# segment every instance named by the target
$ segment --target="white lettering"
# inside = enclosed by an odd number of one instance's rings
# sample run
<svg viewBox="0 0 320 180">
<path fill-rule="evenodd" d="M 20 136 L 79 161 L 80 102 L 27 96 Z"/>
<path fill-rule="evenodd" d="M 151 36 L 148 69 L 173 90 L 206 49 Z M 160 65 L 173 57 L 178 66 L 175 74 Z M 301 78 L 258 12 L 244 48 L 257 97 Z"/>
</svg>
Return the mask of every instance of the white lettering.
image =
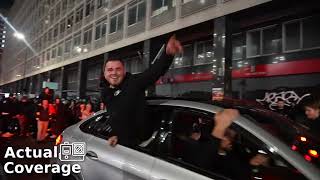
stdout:
<svg viewBox="0 0 320 180">
<path fill-rule="evenodd" d="M 34 167 L 34 171 L 37 173 L 43 173 L 43 166 L 40 164 L 36 164 Z"/>
<path fill-rule="evenodd" d="M 28 147 L 26 147 L 25 151 L 27 159 L 28 158 L 32 158 L 31 154 L 29 153 L 31 153 L 31 149 Z"/>
<path fill-rule="evenodd" d="M 72 172 L 77 174 L 78 173 L 82 172 L 81 171 L 81 166 L 78 164 L 74 164 L 72 167 Z"/>
<path fill-rule="evenodd" d="M 24 170 L 24 166 L 20 164 L 17 164 L 14 169 L 15 169 L 15 173 L 21 174 L 21 172 L 22 174 Z"/>
<path fill-rule="evenodd" d="M 24 152 L 24 150 L 22 149 L 18 149 L 16 152 L 17 158 L 24 158 L 23 154 L 20 154 Z"/>
<path fill-rule="evenodd" d="M 14 163 L 12 162 L 7 162 L 4 166 L 4 168 L 5 172 L 9 174 L 13 174 L 14 173 L 13 169 L 11 172 L 8 168 L 9 165 L 14 165 Z"/>
<path fill-rule="evenodd" d="M 69 176 L 71 172 L 70 171 L 70 165 L 67 164 L 63 164 L 61 167 L 63 177 L 64 176 Z"/>
<path fill-rule="evenodd" d="M 51 172 L 54 173 L 60 173 L 60 169 L 58 165 L 56 164 L 52 164 L 52 167 Z"/>
<path fill-rule="evenodd" d="M 52 157 L 52 153 L 50 149 L 44 149 L 43 158 L 51 158 Z"/>
<path fill-rule="evenodd" d="M 4 158 L 13 157 L 11 158 L 16 158 L 15 154 L 12 147 L 8 147 L 5 154 Z"/>
<path fill-rule="evenodd" d="M 28 173 L 32 173 L 32 172 L 34 165 L 33 164 L 29 166 L 25 165 L 26 172 Z"/>
<path fill-rule="evenodd" d="M 283 100 L 285 104 L 285 106 L 295 106 L 295 105 L 300 103 L 301 100 L 307 96 L 310 96 L 310 94 L 304 94 L 304 95 L 300 97 L 293 91 L 283 91 L 278 93 L 274 92 L 269 93 L 265 93 L 265 97 L 262 99 L 256 99 L 256 101 L 263 104 L 263 102 L 269 104 L 269 108 L 272 110 L 276 110 L 273 108 L 276 107 L 279 100 Z"/>
</svg>

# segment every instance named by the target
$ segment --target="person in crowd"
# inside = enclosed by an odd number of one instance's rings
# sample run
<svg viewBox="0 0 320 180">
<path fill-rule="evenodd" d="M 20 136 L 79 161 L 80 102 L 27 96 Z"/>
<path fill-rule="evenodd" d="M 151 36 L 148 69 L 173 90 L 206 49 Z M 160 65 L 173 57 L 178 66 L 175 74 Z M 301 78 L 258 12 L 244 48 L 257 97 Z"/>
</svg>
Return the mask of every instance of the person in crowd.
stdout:
<svg viewBox="0 0 320 180">
<path fill-rule="evenodd" d="M 239 112 L 234 109 L 226 109 L 223 111 L 219 112 L 215 115 L 214 120 L 215 124 L 211 132 L 208 136 L 202 134 L 201 129 L 198 124 L 193 124 L 191 129 L 190 127 L 187 134 L 190 137 L 184 140 L 184 148 L 182 155 L 182 159 L 187 162 L 203 168 L 209 170 L 213 170 L 233 179 L 250 179 L 250 166 L 268 166 L 269 159 L 266 155 L 257 153 L 248 161 L 245 161 L 239 158 L 233 151 L 233 145 L 235 138 L 236 140 L 237 133 L 233 130 L 229 128 L 233 121 L 239 116 Z"/>
<path fill-rule="evenodd" d="M 52 126 L 53 131 L 52 132 L 52 136 L 49 137 L 52 138 L 56 138 L 57 136 L 57 135 L 61 134 L 65 127 L 66 127 L 65 110 L 66 112 L 64 104 L 62 103 L 60 98 L 58 96 L 56 99 L 55 97 L 54 110 L 55 108 L 54 120 Z"/>
<path fill-rule="evenodd" d="M 87 118 L 93 114 L 94 112 L 92 110 L 92 104 L 91 103 L 87 103 L 85 106 L 85 108 L 82 112 L 81 120 L 83 120 Z"/>
<path fill-rule="evenodd" d="M 111 58 L 107 60 L 103 67 L 104 77 L 102 85 L 101 98 L 108 107 L 108 111 L 112 117 L 111 124 L 112 130 L 108 139 L 109 145 L 114 146 L 118 143 L 128 146 L 133 146 L 142 141 L 145 136 L 143 131 L 137 131 L 143 129 L 145 118 L 146 101 L 145 98 L 145 90 L 159 79 L 169 68 L 175 55 L 181 53 L 183 48 L 177 39 L 173 35 L 166 44 L 165 53 L 161 53 L 161 55 L 147 70 L 142 73 L 134 75 L 126 73 L 123 60 L 116 58 Z"/>
<path fill-rule="evenodd" d="M 52 90 L 49 89 L 51 88 L 45 87 L 43 91 L 40 95 L 39 98 L 41 101 L 44 100 L 48 100 L 49 104 L 52 104 L 53 102 L 53 94 Z"/>
<path fill-rule="evenodd" d="M 19 121 L 20 131 L 20 136 L 24 136 L 28 135 L 28 129 L 27 129 L 30 122 L 30 115 L 29 115 L 32 110 L 32 107 L 30 103 L 29 102 L 28 97 L 24 96 L 21 99 L 21 100 L 18 105 L 18 115 L 17 113 L 16 117 Z"/>
<path fill-rule="evenodd" d="M 86 104 L 83 102 L 79 102 L 78 104 L 77 102 L 75 113 L 77 121 L 78 122 L 82 120 L 82 114 L 86 107 Z"/>
<path fill-rule="evenodd" d="M 104 102 L 100 102 L 99 105 L 99 110 L 103 110 L 102 111 L 106 110 L 106 106 Z"/>
<path fill-rule="evenodd" d="M 51 120 L 51 116 L 49 112 L 49 101 L 47 99 L 43 99 L 45 100 L 42 100 L 42 104 L 41 105 L 36 113 L 36 117 L 38 130 L 37 135 L 37 141 L 39 142 L 44 141 L 47 135 L 47 131 L 49 122 Z"/>
<path fill-rule="evenodd" d="M 9 135 L 8 132 L 9 128 L 8 130 L 9 125 L 10 125 L 17 114 L 18 113 L 17 106 L 18 108 L 15 98 L 12 93 L 10 93 L 8 98 L 6 98 L 2 103 L 1 108 L 0 112 L 1 111 L 0 129 L 0 132 L 5 133 L 6 133 L 5 136 L 8 134 L 10 137 L 10 133 Z"/>
<path fill-rule="evenodd" d="M 318 98 L 312 97 L 307 99 L 304 103 L 305 114 L 309 120 L 307 124 L 308 124 L 310 132 L 311 133 L 316 136 L 319 137 L 320 135 L 320 99 Z"/>
</svg>

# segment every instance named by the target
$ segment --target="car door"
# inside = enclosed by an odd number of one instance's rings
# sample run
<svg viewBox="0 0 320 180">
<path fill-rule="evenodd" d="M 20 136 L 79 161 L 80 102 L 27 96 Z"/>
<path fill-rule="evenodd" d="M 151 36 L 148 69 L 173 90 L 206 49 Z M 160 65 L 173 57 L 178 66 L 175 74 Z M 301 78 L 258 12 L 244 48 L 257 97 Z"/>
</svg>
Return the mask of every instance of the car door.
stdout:
<svg viewBox="0 0 320 180">
<path fill-rule="evenodd" d="M 193 125 L 193 121 L 197 121 L 201 123 L 207 123 L 209 127 L 211 124 L 207 121 L 212 121 L 213 115 L 208 113 L 196 111 L 188 108 L 179 108 L 175 107 L 172 116 L 168 119 L 166 119 L 166 122 L 162 124 L 161 131 L 159 137 L 157 149 L 158 158 L 156 160 L 151 173 L 151 180 L 198 180 L 221 179 L 229 179 L 219 175 L 197 166 L 193 164 L 187 162 L 183 160 L 180 154 L 183 148 L 179 142 L 177 133 L 186 129 L 188 125 Z M 182 126 L 178 128 L 175 127 L 180 120 L 181 120 Z"/>
<path fill-rule="evenodd" d="M 84 179 L 97 180 L 105 179 L 108 180 L 124 180 L 124 165 L 130 151 L 131 150 L 118 144 L 116 147 L 112 147 L 108 144 L 106 139 L 110 130 L 110 127 L 108 123 L 109 118 L 108 114 L 104 113 L 96 116 L 88 120 L 81 125 L 80 128 L 83 132 L 91 135 L 92 137 L 86 143 L 86 154 L 84 162 L 80 164 L 82 168 L 82 175 Z"/>
<path fill-rule="evenodd" d="M 162 125 L 172 114 L 172 110 L 167 107 L 158 107 L 160 106 L 148 106 L 147 111 L 147 120 L 143 128 L 145 136 L 144 140 L 132 150 L 126 160 L 125 171 L 125 180 L 145 180 L 150 179 L 151 173 L 151 169 L 154 165 L 156 158 L 156 152 L 155 150 L 160 136 L 162 131 L 161 130 Z"/>
</svg>

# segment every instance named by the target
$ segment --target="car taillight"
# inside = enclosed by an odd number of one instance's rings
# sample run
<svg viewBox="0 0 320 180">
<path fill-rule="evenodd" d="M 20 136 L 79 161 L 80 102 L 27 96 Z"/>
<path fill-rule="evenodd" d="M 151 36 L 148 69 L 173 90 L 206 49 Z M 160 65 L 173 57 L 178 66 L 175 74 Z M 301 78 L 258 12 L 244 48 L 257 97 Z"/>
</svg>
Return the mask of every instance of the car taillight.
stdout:
<svg viewBox="0 0 320 180">
<path fill-rule="evenodd" d="M 305 160 L 306 160 L 310 162 L 312 159 L 309 155 L 306 155 L 304 156 Z"/>
<path fill-rule="evenodd" d="M 291 148 L 294 152 L 295 151 L 299 148 L 297 146 L 293 145 L 292 144 Z"/>
<path fill-rule="evenodd" d="M 305 142 L 307 141 L 307 138 L 302 136 L 300 137 L 300 141 Z"/>
<path fill-rule="evenodd" d="M 311 155 L 313 157 L 318 158 L 319 156 L 318 152 L 315 150 L 310 150 L 308 151 L 309 155 Z"/>
<path fill-rule="evenodd" d="M 56 139 L 55 145 L 58 145 L 62 143 L 63 137 L 62 135 L 59 135 Z"/>
</svg>

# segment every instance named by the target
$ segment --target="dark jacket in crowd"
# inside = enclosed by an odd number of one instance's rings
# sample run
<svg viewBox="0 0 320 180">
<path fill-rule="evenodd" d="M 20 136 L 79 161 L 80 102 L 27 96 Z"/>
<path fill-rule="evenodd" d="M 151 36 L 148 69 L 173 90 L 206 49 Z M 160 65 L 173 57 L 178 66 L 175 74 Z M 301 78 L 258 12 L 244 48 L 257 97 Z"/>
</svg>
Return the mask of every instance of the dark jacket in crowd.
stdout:
<svg viewBox="0 0 320 180">
<path fill-rule="evenodd" d="M 308 120 L 311 121 L 309 124 L 310 129 L 310 133 L 316 137 L 319 137 L 320 135 L 320 117 L 316 118 L 318 119 L 312 120 Z"/>
<path fill-rule="evenodd" d="M 125 78 L 119 86 L 115 88 L 110 88 L 109 84 L 105 79 L 105 83 L 103 85 L 101 93 L 101 98 L 108 108 L 107 109 L 111 116 L 111 122 L 112 132 L 110 136 L 114 135 L 118 137 L 118 143 L 124 145 L 128 145 L 128 146 L 137 144 L 140 141 L 146 137 L 143 136 L 147 136 L 141 131 L 144 129 L 145 121 L 145 110 L 146 108 L 145 91 L 147 87 L 153 84 L 167 71 L 173 60 L 173 56 L 169 56 L 163 53 L 160 58 L 156 60 L 154 64 L 150 66 L 147 70 L 142 73 L 133 75 L 129 73 L 127 73 Z"/>
<path fill-rule="evenodd" d="M 44 100 L 48 100 L 51 105 L 53 102 L 53 94 L 51 93 L 47 94 L 43 92 L 42 92 L 39 97 L 39 98 L 41 101 Z"/>
<path fill-rule="evenodd" d="M 49 113 L 49 108 L 45 109 L 41 106 L 40 105 L 36 114 L 36 118 L 39 118 L 40 121 L 48 121 L 52 118 L 51 117 Z"/>
</svg>

